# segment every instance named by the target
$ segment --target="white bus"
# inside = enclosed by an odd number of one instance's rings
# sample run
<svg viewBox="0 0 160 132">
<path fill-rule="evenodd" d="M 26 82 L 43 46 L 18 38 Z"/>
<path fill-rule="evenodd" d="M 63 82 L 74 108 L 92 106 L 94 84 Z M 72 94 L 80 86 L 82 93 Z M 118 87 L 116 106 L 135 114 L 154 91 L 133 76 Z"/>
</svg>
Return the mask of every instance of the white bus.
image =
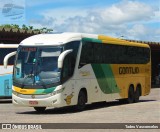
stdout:
<svg viewBox="0 0 160 132">
<path fill-rule="evenodd" d="M 12 75 L 13 71 L 14 57 L 11 58 L 8 63 L 9 66 L 8 66 L 6 70 L 3 65 L 3 60 L 5 56 L 9 53 L 14 51 L 17 50 L 18 44 L 0 44 L 0 98 L 11 98 L 12 92 Z"/>
<path fill-rule="evenodd" d="M 32 36 L 22 41 L 17 50 L 13 74 L 13 87 L 12 100 L 14 105 L 19 106 L 27 106 L 32 107 L 39 112 L 45 111 L 46 107 L 59 107 L 75 105 L 78 110 L 83 110 L 86 104 L 103 101 L 109 101 L 117 99 L 124 99 L 129 103 L 138 102 L 140 96 L 149 95 L 151 84 L 150 77 L 151 79 L 150 49 L 148 45 L 136 43 L 100 35 L 96 35 L 76 33 L 62 33 L 60 34 L 43 34 Z M 6 60 L 16 52 L 14 52 L 4 58 L 4 65 L 7 66 Z"/>
</svg>

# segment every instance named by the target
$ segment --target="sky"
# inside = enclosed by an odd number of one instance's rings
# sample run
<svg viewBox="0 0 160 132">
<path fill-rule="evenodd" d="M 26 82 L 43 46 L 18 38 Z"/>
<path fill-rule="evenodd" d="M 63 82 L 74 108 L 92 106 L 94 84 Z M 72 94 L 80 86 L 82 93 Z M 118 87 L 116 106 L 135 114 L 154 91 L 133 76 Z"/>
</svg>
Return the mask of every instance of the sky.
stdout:
<svg viewBox="0 0 160 132">
<path fill-rule="evenodd" d="M 79 32 L 95 34 L 103 34 L 109 36 L 126 39 L 132 39 L 136 40 L 149 41 L 160 42 L 160 0 L 4 0 L 0 0 L 0 24 L 14 24 L 32 26 L 35 28 L 41 28 L 46 27 L 53 30 L 55 32 Z M 7 11 L 8 8 L 6 7 L 7 3 L 13 9 L 14 7 L 19 6 L 19 10 L 12 11 L 11 15 Z"/>
</svg>

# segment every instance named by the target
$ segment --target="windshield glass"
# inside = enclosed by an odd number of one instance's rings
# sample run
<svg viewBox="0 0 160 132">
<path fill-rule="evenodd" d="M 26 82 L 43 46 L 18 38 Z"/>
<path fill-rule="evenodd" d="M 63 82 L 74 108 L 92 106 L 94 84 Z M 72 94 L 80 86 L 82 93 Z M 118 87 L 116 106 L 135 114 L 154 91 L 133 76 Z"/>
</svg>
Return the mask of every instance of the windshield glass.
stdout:
<svg viewBox="0 0 160 132">
<path fill-rule="evenodd" d="M 28 85 L 28 86 L 32 86 L 36 85 L 37 86 L 41 86 L 46 87 L 46 85 L 57 83 L 60 81 L 60 74 L 57 63 L 58 61 L 58 57 L 62 51 L 63 48 L 58 46 L 53 46 L 55 47 L 19 47 L 17 53 L 16 60 L 14 68 L 14 72 L 13 79 L 14 82 L 19 84 L 23 86 L 21 87 Z"/>
</svg>

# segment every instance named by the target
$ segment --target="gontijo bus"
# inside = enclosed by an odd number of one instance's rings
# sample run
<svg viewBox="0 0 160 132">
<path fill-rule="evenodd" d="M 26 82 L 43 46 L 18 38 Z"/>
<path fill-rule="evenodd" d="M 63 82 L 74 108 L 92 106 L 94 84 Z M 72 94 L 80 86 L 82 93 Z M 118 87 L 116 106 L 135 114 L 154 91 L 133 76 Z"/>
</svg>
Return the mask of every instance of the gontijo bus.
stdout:
<svg viewBox="0 0 160 132">
<path fill-rule="evenodd" d="M 0 99 L 5 98 L 11 98 L 12 88 L 12 77 L 13 67 L 14 61 L 14 57 L 11 58 L 8 63 L 9 65 L 6 70 L 3 65 L 3 60 L 5 56 L 9 53 L 14 51 L 17 50 L 18 44 L 0 44 Z"/>
<path fill-rule="evenodd" d="M 78 110 L 83 110 L 86 103 L 90 103 L 104 101 L 109 101 L 117 99 L 120 100 L 125 100 L 129 103 L 137 102 L 140 96 L 144 96 L 150 94 L 151 80 L 151 72 L 150 49 L 148 45 L 136 43 L 109 37 L 107 36 L 76 33 L 62 33 L 58 34 L 43 34 L 32 36 L 22 41 L 17 49 L 13 73 L 13 91 L 12 96 L 13 104 L 17 106 L 28 106 L 32 107 L 39 112 L 45 111 L 46 107 L 59 107 L 75 105 Z M 5 68 L 7 65 L 8 55 L 4 60 Z"/>
</svg>

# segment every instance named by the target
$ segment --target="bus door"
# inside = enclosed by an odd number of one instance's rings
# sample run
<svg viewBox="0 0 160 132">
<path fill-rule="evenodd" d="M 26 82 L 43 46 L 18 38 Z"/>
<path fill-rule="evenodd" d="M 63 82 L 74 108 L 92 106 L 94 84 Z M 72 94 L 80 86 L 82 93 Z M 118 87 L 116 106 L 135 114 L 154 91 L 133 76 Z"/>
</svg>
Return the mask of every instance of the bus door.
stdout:
<svg viewBox="0 0 160 132">
<path fill-rule="evenodd" d="M 7 80 L 4 80 L 4 92 L 5 96 L 9 96 L 11 93 L 10 94 L 10 89 L 11 89 L 9 85 L 9 79 L 5 79 Z"/>
</svg>

